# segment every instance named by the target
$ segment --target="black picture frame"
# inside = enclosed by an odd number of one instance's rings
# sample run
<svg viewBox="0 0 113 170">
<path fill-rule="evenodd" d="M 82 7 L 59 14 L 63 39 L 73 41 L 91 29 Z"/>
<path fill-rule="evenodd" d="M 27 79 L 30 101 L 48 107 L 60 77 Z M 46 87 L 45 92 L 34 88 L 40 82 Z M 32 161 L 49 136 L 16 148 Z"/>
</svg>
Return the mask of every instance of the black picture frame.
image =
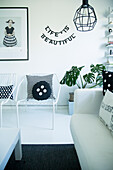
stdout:
<svg viewBox="0 0 113 170">
<path fill-rule="evenodd" d="M 0 61 L 24 61 L 29 60 L 29 32 L 28 13 L 28 7 L 0 7 L 0 45 Z"/>
</svg>

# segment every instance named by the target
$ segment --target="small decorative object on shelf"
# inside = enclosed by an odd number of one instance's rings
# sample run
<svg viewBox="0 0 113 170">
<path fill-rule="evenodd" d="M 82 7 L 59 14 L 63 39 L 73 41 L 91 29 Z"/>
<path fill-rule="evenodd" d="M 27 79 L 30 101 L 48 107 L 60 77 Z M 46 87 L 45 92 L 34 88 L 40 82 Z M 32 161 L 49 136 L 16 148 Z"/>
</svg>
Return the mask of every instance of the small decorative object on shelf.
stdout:
<svg viewBox="0 0 113 170">
<path fill-rule="evenodd" d="M 110 50 L 110 55 L 113 55 L 113 50 Z"/>
<path fill-rule="evenodd" d="M 107 16 L 108 20 L 108 26 L 107 24 L 108 32 L 108 33 L 106 37 L 107 37 L 106 51 L 106 55 L 107 61 L 105 64 L 107 68 L 105 69 L 109 69 L 109 66 L 113 67 L 113 8 L 112 10 L 109 6 L 109 15 Z"/>
<path fill-rule="evenodd" d="M 109 30 L 109 33 L 113 32 L 112 31 L 111 27 Z"/>
</svg>

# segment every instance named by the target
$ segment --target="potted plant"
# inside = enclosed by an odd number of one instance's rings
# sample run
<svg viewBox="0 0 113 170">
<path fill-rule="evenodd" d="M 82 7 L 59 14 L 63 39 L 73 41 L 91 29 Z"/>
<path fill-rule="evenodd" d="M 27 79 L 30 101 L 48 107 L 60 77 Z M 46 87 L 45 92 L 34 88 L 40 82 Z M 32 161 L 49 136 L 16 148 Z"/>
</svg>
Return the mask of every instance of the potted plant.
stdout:
<svg viewBox="0 0 113 170">
<path fill-rule="evenodd" d="M 75 85 L 79 88 L 93 88 L 97 86 L 101 86 L 100 87 L 104 84 L 103 83 L 102 71 L 105 70 L 105 66 L 102 64 L 95 64 L 97 65 L 91 64 L 90 67 L 90 72 L 86 74 L 82 75 L 81 74 L 82 69 L 86 66 L 76 67 L 78 66 L 72 66 L 72 67 L 68 72 L 67 70 L 64 76 L 60 82 L 60 84 L 65 84 L 70 87 Z M 74 102 L 74 94 L 72 91 L 70 94 L 69 103 L 71 105 L 73 104 L 71 103 L 70 102 Z"/>
</svg>

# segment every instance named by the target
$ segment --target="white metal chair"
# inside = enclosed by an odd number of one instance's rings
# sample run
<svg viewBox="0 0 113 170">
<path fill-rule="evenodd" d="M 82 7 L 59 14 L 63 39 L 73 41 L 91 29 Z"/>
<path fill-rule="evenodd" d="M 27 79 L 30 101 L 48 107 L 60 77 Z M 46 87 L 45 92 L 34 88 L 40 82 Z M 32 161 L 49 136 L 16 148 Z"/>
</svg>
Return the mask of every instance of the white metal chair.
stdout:
<svg viewBox="0 0 113 170">
<path fill-rule="evenodd" d="M 20 82 L 18 86 L 17 93 L 18 98 L 20 98 L 17 102 L 17 115 L 19 115 L 19 105 L 21 105 L 21 104 L 26 106 L 30 104 L 30 105 L 34 105 L 38 106 L 43 105 L 52 105 L 53 109 L 52 116 L 52 129 L 54 129 L 54 125 L 55 113 L 55 109 L 57 108 L 58 98 L 59 100 L 60 91 L 61 87 L 57 76 L 58 75 L 54 74 L 53 75 L 52 84 L 53 82 L 52 88 L 54 97 L 51 99 L 41 100 L 37 100 L 33 98 L 34 99 L 27 99 L 27 79 L 25 75 L 24 77 Z M 46 74 L 31 74 L 33 75 L 29 75 L 32 76 L 49 76 Z M 21 90 L 21 94 L 23 95 L 23 97 L 19 97 L 19 94 Z M 18 125 L 19 123 L 19 118 L 18 120 Z"/>
<path fill-rule="evenodd" d="M 8 104 L 13 105 L 11 104 L 16 104 L 17 100 L 15 99 L 17 99 L 15 89 L 16 91 L 17 83 L 17 77 L 15 73 L 1 73 L 0 76 L 0 127 L 2 127 L 2 121 L 3 109 L 3 105 Z M 17 116 L 17 128 L 18 126 L 18 114 Z"/>
</svg>

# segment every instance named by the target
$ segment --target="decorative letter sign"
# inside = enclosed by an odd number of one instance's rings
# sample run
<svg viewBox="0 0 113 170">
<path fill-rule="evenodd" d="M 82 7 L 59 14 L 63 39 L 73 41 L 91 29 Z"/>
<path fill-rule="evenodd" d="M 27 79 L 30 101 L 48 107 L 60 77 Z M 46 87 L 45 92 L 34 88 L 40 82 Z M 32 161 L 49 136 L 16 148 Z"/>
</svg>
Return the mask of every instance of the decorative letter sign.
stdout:
<svg viewBox="0 0 113 170">
<path fill-rule="evenodd" d="M 66 38 L 63 40 L 54 40 L 49 38 L 43 33 L 41 36 L 42 39 L 46 42 L 50 44 L 57 45 L 62 45 L 66 44 L 71 41 L 76 37 L 74 34 L 74 33 L 67 38 Z M 50 28 L 48 25 L 45 29 L 46 31 L 49 35 L 53 35 L 57 38 L 61 35 L 68 32 L 69 28 L 67 25 L 66 25 L 64 29 L 62 31 L 58 32 L 54 32 L 54 31 L 50 29 Z"/>
<path fill-rule="evenodd" d="M 68 25 L 67 27 L 66 25 L 65 27 L 62 31 L 58 32 L 55 32 L 51 30 L 49 26 L 48 25 L 45 29 L 47 32 L 48 33 L 51 35 L 54 34 L 56 38 L 57 36 L 58 38 L 59 34 L 61 34 L 66 33 L 69 29 Z"/>
</svg>

